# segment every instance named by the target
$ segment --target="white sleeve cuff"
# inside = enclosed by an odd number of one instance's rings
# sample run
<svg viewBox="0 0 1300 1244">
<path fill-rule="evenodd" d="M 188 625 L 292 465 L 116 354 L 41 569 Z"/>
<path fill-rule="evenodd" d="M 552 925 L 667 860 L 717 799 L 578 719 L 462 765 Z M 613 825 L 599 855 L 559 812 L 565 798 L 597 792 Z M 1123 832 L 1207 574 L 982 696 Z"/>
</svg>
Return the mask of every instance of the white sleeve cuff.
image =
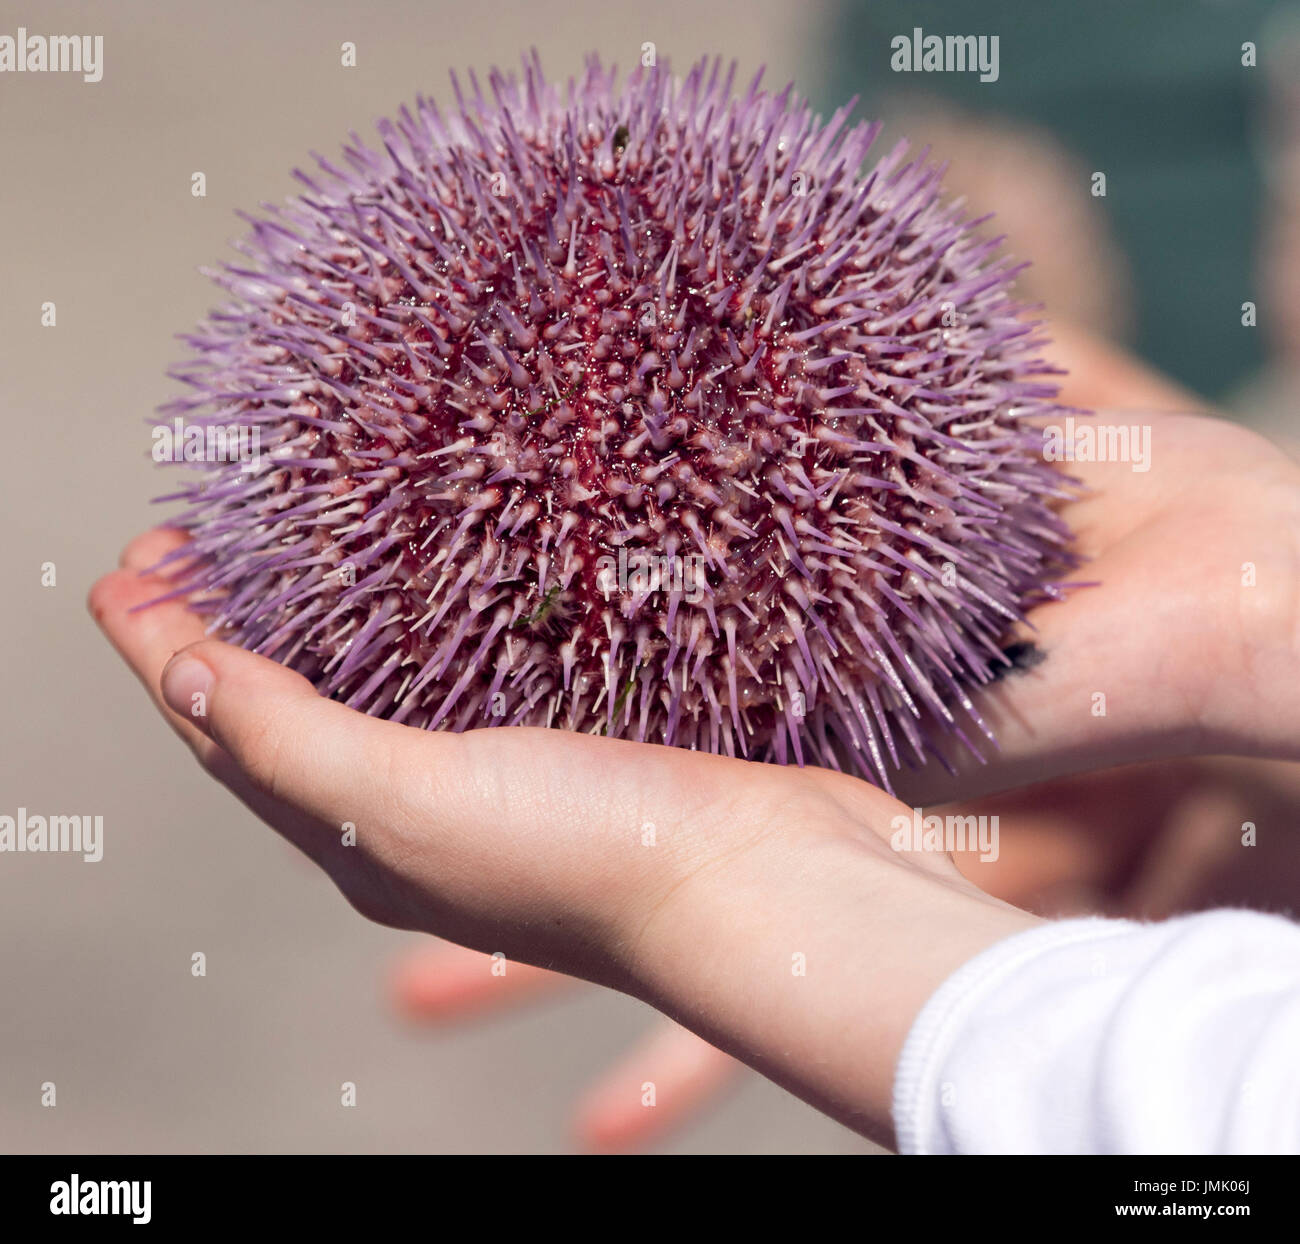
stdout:
<svg viewBox="0 0 1300 1244">
<path fill-rule="evenodd" d="M 930 998 L 913 1024 L 896 1067 L 893 1113 L 901 1153 L 1197 1153 L 1297 1151 L 1300 1138 L 1300 927 L 1278 917 L 1223 910 L 1150 925 L 1100 918 L 1053 922 L 1002 941 L 965 964 Z"/>
</svg>

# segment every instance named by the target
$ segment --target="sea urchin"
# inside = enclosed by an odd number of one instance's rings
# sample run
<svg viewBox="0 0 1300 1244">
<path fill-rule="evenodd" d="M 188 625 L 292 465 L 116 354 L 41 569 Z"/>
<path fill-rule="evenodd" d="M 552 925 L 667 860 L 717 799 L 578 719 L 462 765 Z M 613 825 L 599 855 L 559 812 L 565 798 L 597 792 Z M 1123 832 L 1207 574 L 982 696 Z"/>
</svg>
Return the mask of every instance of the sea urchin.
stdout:
<svg viewBox="0 0 1300 1244">
<path fill-rule="evenodd" d="M 889 770 L 978 724 L 968 694 L 1004 664 L 999 641 L 1067 564 L 1068 533 L 1051 508 L 1064 489 L 1028 419 L 1052 409 L 1053 386 L 1032 380 L 1041 343 L 1008 290 L 1012 271 L 939 194 L 939 171 L 899 146 L 863 171 L 880 124 L 847 125 L 851 104 L 824 123 L 790 92 L 736 94 L 718 62 L 699 64 L 681 81 L 661 67 L 636 72 L 623 88 L 596 59 L 561 93 L 532 58 L 519 79 L 492 73 L 486 94 L 472 75 L 451 116 L 424 98 L 380 126 L 378 151 L 353 136 L 341 167 L 321 158 L 301 197 L 251 222 L 242 262 L 215 274 L 235 300 L 187 340 L 195 357 L 174 373 L 194 390 L 162 410 L 165 420 L 255 433 L 259 452 L 247 461 L 190 464 L 178 525 L 192 535 L 178 592 L 195 593 L 216 634 L 299 669 L 322 691 L 361 710 L 429 729 L 537 724 L 763 759 L 845 765 L 888 785 Z"/>
</svg>

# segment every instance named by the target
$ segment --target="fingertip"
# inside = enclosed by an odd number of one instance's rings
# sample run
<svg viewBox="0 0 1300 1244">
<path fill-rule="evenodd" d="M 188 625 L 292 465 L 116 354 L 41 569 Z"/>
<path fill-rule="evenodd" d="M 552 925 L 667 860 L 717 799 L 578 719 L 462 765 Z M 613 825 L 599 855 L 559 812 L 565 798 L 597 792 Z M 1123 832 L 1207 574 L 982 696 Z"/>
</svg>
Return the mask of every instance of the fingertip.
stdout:
<svg viewBox="0 0 1300 1244">
<path fill-rule="evenodd" d="M 417 952 L 407 954 L 390 966 L 387 973 L 387 992 L 394 1008 L 407 1020 L 426 1019 L 439 1012 L 445 995 L 444 980 L 440 954 L 421 947 Z"/>
<path fill-rule="evenodd" d="M 115 580 L 119 572 L 111 572 L 102 576 L 93 583 L 88 591 L 86 599 L 86 607 L 93 620 L 102 627 L 107 613 L 110 607 Z"/>
<path fill-rule="evenodd" d="M 147 531 L 134 538 L 123 549 L 119 558 L 119 567 L 124 570 L 146 571 L 155 566 L 172 551 L 188 542 L 190 538 L 187 533 L 173 527 L 161 526 Z"/>
<path fill-rule="evenodd" d="M 111 634 L 121 629 L 132 614 L 162 593 L 158 583 L 152 583 L 131 569 L 116 569 L 103 575 L 93 583 L 88 591 L 86 601 L 88 612 L 100 627 Z"/>
<path fill-rule="evenodd" d="M 574 1131 L 582 1146 L 598 1152 L 612 1152 L 643 1146 L 675 1128 L 715 1094 L 735 1070 L 734 1059 L 681 1026 L 671 1023 L 660 1027 L 587 1090 L 575 1114 Z"/>
<path fill-rule="evenodd" d="M 215 682 L 215 672 L 196 650 L 204 648 L 209 641 L 201 641 L 176 652 L 165 665 L 160 677 L 160 689 L 163 700 L 177 714 L 189 720 L 206 734 L 210 733 L 208 722 L 208 705 Z"/>
<path fill-rule="evenodd" d="M 409 1020 L 433 1021 L 477 1015 L 551 991 L 572 983 L 569 978 L 524 963 L 506 962 L 503 958 L 444 944 L 440 944 L 411 951 L 393 965 L 388 978 L 389 993 L 397 1010 Z"/>
<path fill-rule="evenodd" d="M 647 1111 L 639 1105 L 615 1105 L 606 1100 L 590 1101 L 580 1105 L 573 1120 L 572 1130 L 578 1147 L 588 1153 L 616 1153 L 627 1152 L 645 1145 L 664 1129 L 660 1122 L 645 1117 Z"/>
<path fill-rule="evenodd" d="M 668 1106 L 667 1119 L 659 1101 L 660 1090 L 670 1088 L 667 1083 L 659 1083 L 663 1069 L 643 1066 L 632 1072 L 629 1059 L 606 1073 L 586 1090 L 575 1109 L 572 1128 L 578 1144 L 585 1150 L 592 1152 L 619 1152 L 643 1145 L 666 1128 L 676 1111 L 667 1099 L 663 1104 Z M 647 1080 L 656 1085 L 647 1099 Z"/>
</svg>

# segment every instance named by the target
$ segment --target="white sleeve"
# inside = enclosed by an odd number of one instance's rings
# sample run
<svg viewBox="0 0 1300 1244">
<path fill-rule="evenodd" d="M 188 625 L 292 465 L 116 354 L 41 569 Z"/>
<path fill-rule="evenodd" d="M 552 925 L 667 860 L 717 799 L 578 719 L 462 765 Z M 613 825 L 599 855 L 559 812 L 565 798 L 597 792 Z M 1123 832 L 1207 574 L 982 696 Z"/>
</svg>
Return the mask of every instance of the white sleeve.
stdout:
<svg viewBox="0 0 1300 1244">
<path fill-rule="evenodd" d="M 1053 1153 L 1206 1154 L 1300 1152 L 1300 926 L 1280 917 L 1224 909 L 1153 924 L 1101 919 L 1058 921 L 1010 938 L 984 951 L 953 974 L 926 1003 L 908 1035 L 896 1069 L 893 1112 L 900 1153 Z"/>
</svg>

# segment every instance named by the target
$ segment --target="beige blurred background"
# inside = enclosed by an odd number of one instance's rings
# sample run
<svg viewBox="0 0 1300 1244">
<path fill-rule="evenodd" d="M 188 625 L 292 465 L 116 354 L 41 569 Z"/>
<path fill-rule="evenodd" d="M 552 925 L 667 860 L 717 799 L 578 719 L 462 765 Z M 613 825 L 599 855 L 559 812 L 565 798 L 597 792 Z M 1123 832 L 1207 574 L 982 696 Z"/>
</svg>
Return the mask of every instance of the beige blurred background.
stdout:
<svg viewBox="0 0 1300 1244">
<path fill-rule="evenodd" d="M 316 872 L 198 771 L 85 615 L 84 595 L 129 537 L 162 518 L 145 417 L 175 391 L 163 372 L 181 354 L 172 334 L 190 328 L 220 298 L 195 268 L 232 256 L 226 245 L 243 231 L 232 211 L 292 193 L 290 170 L 314 148 L 333 156 L 349 128 L 362 131 L 420 91 L 448 99 L 447 69 L 511 64 L 533 44 L 552 75 L 569 75 L 589 48 L 627 68 L 648 39 L 678 67 L 705 53 L 737 58 L 746 76 L 764 61 L 777 85 L 793 78 L 809 89 L 824 10 L 809 4 L 423 3 L 66 4 L 46 0 L 22 14 L 4 5 L 0 33 L 103 34 L 105 75 L 97 85 L 68 74 L 0 75 L 0 412 L 5 430 L 0 635 L 4 707 L 0 741 L 0 811 L 103 815 L 106 851 L 97 865 L 69 856 L 0 854 L 0 1149 L 7 1151 L 561 1151 L 572 1147 L 569 1107 L 581 1088 L 654 1021 L 647 1009 L 625 998 L 586 990 L 531 1011 L 453 1030 L 419 1031 L 393 1016 L 382 988 L 388 965 L 414 938 L 366 925 Z M 863 1152 L 869 1145 L 772 1086 L 751 1075 L 719 1107 L 662 1145 L 689 1152 Z M 358 1084 L 357 1108 L 340 1108 L 341 1082 Z M 339 67 L 343 41 L 358 44 L 357 68 Z M 207 198 L 190 197 L 192 172 L 206 173 Z M 41 1084 L 57 1085 L 57 1107 L 41 1107 Z M 41 327 L 41 305 L 56 303 L 57 327 Z M 193 952 L 207 955 L 207 977 L 191 977 Z M 56 586 L 40 585 L 45 562 L 56 565 Z"/>
</svg>

